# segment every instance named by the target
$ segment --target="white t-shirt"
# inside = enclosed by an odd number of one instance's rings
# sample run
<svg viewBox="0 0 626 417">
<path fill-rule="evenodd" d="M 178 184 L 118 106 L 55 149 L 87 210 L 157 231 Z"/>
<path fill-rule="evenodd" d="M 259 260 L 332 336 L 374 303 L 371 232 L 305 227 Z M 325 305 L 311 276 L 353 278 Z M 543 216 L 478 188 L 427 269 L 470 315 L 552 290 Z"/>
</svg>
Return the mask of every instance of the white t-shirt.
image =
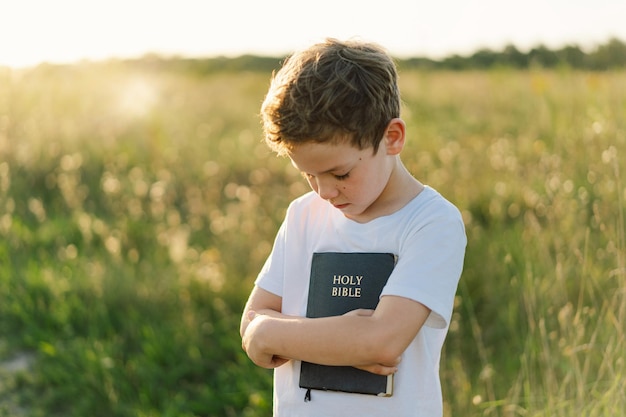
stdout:
<svg viewBox="0 0 626 417">
<path fill-rule="evenodd" d="M 459 210 L 428 185 L 419 195 L 395 213 L 380 217 L 363 224 L 352 221 L 312 191 L 291 202 L 276 238 L 273 249 L 257 279 L 256 285 L 282 298 L 282 312 L 288 315 L 305 316 L 306 312 L 312 253 L 317 252 L 383 252 L 397 254 L 397 263 L 381 295 L 394 295 L 413 299 L 430 308 L 431 312 L 425 324 L 404 353 L 398 371 L 395 375 L 393 396 L 387 397 L 312 390 L 310 401 L 304 402 L 306 390 L 299 387 L 300 361 L 291 361 L 274 370 L 274 417 L 377 417 L 396 416 L 401 417 L 442 416 L 442 397 L 439 376 L 439 365 L 441 350 L 448 328 L 452 312 L 455 293 L 462 269 L 466 243 L 464 226 Z"/>
</svg>

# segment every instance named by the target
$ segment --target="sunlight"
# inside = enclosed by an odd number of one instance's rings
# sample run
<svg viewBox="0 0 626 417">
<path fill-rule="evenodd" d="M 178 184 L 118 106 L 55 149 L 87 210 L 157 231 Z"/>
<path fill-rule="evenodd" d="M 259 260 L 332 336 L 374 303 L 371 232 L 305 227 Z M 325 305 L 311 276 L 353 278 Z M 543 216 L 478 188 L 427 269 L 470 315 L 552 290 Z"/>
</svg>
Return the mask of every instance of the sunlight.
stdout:
<svg viewBox="0 0 626 417">
<path fill-rule="evenodd" d="M 118 103 L 119 110 L 124 114 L 131 117 L 140 117 L 146 115 L 152 108 L 157 101 L 158 95 L 154 85 L 149 82 L 144 78 L 135 78 L 130 80 L 121 88 Z"/>
<path fill-rule="evenodd" d="M 626 3 L 612 0 L 591 0 L 546 2 L 535 0 L 523 2 L 501 2 L 496 0 L 458 1 L 451 8 L 448 2 L 410 2 L 403 0 L 385 1 L 385 8 L 394 13 L 394 26 L 380 25 L 380 6 L 366 6 L 355 0 L 318 0 L 315 7 L 307 10 L 307 19 L 296 19 L 289 16 L 293 11 L 292 2 L 285 0 L 225 2 L 213 2 L 197 0 L 162 1 L 154 2 L 149 0 L 90 2 L 75 0 L 59 0 L 51 2 L 36 0 L 2 1 L 0 31 L 0 66 L 29 67 L 43 63 L 71 63 L 83 60 L 100 60 L 110 58 L 136 57 L 148 53 L 195 56 L 238 55 L 247 53 L 281 55 L 327 36 L 342 38 L 358 37 L 379 42 L 395 54 L 402 56 L 426 55 L 434 58 L 456 53 L 465 54 L 482 47 L 499 48 L 511 42 L 519 48 L 529 48 L 539 43 L 553 46 L 574 43 L 589 47 L 610 37 L 626 37 L 626 27 L 623 23 Z M 345 18 L 354 14 L 358 10 L 358 18 Z M 280 25 L 266 24 L 272 21 L 281 21 Z M 562 18 L 566 9 L 567 19 Z"/>
</svg>

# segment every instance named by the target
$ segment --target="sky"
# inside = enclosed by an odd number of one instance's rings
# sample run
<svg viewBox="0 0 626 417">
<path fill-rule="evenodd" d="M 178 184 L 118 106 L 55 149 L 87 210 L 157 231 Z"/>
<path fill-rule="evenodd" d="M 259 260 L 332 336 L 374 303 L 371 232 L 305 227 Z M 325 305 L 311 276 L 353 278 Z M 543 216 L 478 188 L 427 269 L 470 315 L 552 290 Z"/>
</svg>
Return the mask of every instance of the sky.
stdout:
<svg viewBox="0 0 626 417">
<path fill-rule="evenodd" d="M 331 0 L 116 0 L 0 0 L 0 64 L 17 67 L 32 66 L 42 62 L 56 63 L 136 57 L 151 53 L 167 56 L 189 56 L 194 57 L 235 56 L 248 53 L 260 55 L 281 56 L 328 37 L 343 39 L 358 38 L 379 43 L 397 57 L 430 57 L 435 59 L 454 54 L 467 55 L 483 47 L 498 50 L 511 43 L 523 51 L 542 44 L 553 49 L 573 43 L 583 48 L 592 48 L 614 37 L 626 42 L 626 0 Z"/>
</svg>

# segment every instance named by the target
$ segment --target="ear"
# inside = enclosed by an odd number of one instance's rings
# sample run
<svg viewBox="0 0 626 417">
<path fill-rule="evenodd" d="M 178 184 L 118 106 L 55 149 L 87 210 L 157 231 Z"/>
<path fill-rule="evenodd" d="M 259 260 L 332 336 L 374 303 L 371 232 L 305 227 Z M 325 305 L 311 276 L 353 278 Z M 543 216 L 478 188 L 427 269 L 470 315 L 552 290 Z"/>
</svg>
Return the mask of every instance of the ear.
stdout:
<svg viewBox="0 0 626 417">
<path fill-rule="evenodd" d="M 387 155 L 398 155 L 402 150 L 404 146 L 406 138 L 406 126 L 403 120 L 399 118 L 393 118 L 389 123 L 385 132 L 385 136 L 384 138 L 386 151 Z"/>
</svg>

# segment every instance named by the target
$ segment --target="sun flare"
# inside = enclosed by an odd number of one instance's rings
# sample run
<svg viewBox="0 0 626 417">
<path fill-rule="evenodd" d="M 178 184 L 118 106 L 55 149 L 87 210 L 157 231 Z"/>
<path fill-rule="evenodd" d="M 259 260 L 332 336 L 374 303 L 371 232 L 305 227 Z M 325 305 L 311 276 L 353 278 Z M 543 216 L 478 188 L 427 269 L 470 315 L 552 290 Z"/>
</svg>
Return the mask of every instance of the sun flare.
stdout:
<svg viewBox="0 0 626 417">
<path fill-rule="evenodd" d="M 151 82 L 144 78 L 133 78 L 126 83 L 120 90 L 118 105 L 119 110 L 124 114 L 131 117 L 140 117 L 146 115 L 153 107 L 156 103 L 158 98 L 158 93 L 156 87 Z"/>
</svg>

